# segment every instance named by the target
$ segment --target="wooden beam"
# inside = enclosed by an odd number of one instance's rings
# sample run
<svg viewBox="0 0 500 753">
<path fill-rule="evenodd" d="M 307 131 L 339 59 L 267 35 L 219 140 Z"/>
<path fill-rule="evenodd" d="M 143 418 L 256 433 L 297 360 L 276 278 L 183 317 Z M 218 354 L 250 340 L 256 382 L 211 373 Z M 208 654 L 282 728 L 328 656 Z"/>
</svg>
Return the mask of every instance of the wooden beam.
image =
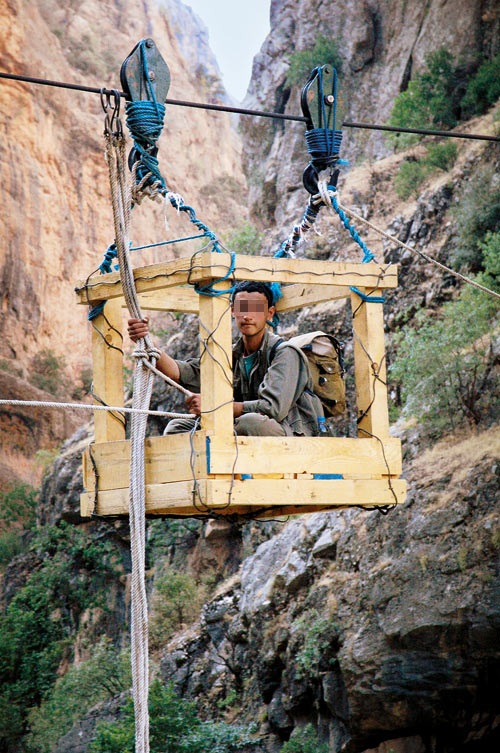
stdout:
<svg viewBox="0 0 500 753">
<path fill-rule="evenodd" d="M 146 514 L 161 515 L 208 515 L 212 512 L 219 514 L 247 514 L 253 511 L 261 518 L 267 509 L 275 515 L 286 515 L 288 510 L 293 510 L 292 514 L 353 506 L 372 507 L 391 505 L 404 502 L 406 491 L 406 481 L 393 479 L 390 486 L 388 480 L 292 480 L 261 479 L 243 481 L 215 480 L 199 481 L 197 485 L 196 504 L 193 503 L 193 482 L 177 482 L 169 484 L 146 485 Z M 84 493 L 81 497 L 81 517 L 90 517 L 94 514 L 103 515 L 128 515 L 129 505 L 127 488 L 99 492 L 96 507 L 93 493 Z"/>
<path fill-rule="evenodd" d="M 284 286 L 282 289 L 283 297 L 278 302 L 276 306 L 278 313 L 282 313 L 300 308 L 305 306 L 309 306 L 328 301 L 338 300 L 350 297 L 351 292 L 350 288 L 346 286 L 326 285 L 293 285 Z"/>
<path fill-rule="evenodd" d="M 238 437 L 236 450 L 235 438 L 231 437 L 230 442 L 225 444 L 220 443 L 212 448 L 210 460 L 210 472 L 216 474 L 233 472 L 246 474 L 295 473 L 332 473 L 347 476 L 363 474 L 370 476 L 394 475 L 398 476 L 402 473 L 401 444 L 400 439 L 389 437 L 384 439 L 383 445 L 376 439 L 368 439 L 362 442 L 355 438 L 305 437 L 252 437 Z"/>
<path fill-rule="evenodd" d="M 122 320 L 121 307 L 119 301 L 108 301 L 103 312 L 92 321 L 93 392 L 106 404 L 112 406 L 123 406 L 124 398 L 123 369 L 123 351 Z M 95 442 L 100 443 L 123 439 L 125 435 L 125 425 L 124 414 L 112 413 L 108 411 L 94 411 L 94 424 Z"/>
<path fill-rule="evenodd" d="M 363 286 L 383 289 L 397 287 L 397 265 L 380 265 L 376 263 L 327 262 L 315 260 L 236 255 L 235 260 L 235 267 L 231 277 L 236 280 L 252 280 L 310 285 Z M 133 271 L 137 292 L 142 293 L 210 279 L 220 279 L 228 273 L 231 265 L 231 256 L 225 253 L 213 253 L 208 251 L 191 257 L 187 257 L 138 268 Z M 79 282 L 76 290 L 80 303 L 87 304 L 122 296 L 122 291 L 119 272 L 91 277 L 88 281 Z"/>
<path fill-rule="evenodd" d="M 381 444 L 377 439 L 331 438 L 297 437 L 237 437 L 237 460 L 235 438 L 228 445 L 212 441 L 207 453 L 206 432 L 197 431 L 192 439 L 188 433 L 158 437 L 147 437 L 145 445 L 145 463 L 146 483 L 150 484 L 171 482 L 206 477 L 210 474 L 235 474 L 269 475 L 300 474 L 341 474 L 346 478 L 369 478 L 387 476 L 400 476 L 402 468 L 400 439 L 389 437 Z M 84 455 L 84 486 L 87 491 L 93 491 L 95 487 L 95 474 L 97 470 L 99 490 L 108 490 L 128 487 L 129 480 L 130 450 L 128 441 L 92 445 Z M 89 460 L 91 451 L 95 465 Z"/>
<path fill-rule="evenodd" d="M 142 310 L 168 311 L 187 313 L 199 313 L 199 294 L 195 291 L 193 287 L 180 286 L 178 287 L 165 289 L 141 293 L 138 297 Z M 126 305 L 123 300 L 122 306 Z"/>
<path fill-rule="evenodd" d="M 200 335 L 200 375 L 203 398 L 201 420 L 201 426 L 210 436 L 214 446 L 219 443 L 227 444 L 233 436 L 233 387 L 232 354 L 231 309 L 229 295 L 200 295 L 199 331 Z M 214 289 L 227 290 L 227 282 L 213 282 Z"/>
<path fill-rule="evenodd" d="M 154 484 L 200 478 L 207 475 L 206 432 L 198 431 L 192 437 L 187 433 L 157 437 L 148 437 L 145 441 L 145 476 L 146 484 Z M 93 444 L 84 454 L 84 489 L 94 493 L 97 474 L 99 491 L 126 488 L 129 484 L 130 462 L 130 441 L 121 441 L 102 444 Z"/>
<path fill-rule="evenodd" d="M 365 302 L 353 291 L 351 299 L 353 314 L 353 322 L 355 377 L 358 423 L 358 436 L 362 438 L 372 435 L 384 441 L 389 437 L 389 429 L 386 358 L 384 337 L 383 304 L 374 302 Z M 381 291 L 360 287 L 360 293 L 374 297 L 380 296 Z"/>
</svg>

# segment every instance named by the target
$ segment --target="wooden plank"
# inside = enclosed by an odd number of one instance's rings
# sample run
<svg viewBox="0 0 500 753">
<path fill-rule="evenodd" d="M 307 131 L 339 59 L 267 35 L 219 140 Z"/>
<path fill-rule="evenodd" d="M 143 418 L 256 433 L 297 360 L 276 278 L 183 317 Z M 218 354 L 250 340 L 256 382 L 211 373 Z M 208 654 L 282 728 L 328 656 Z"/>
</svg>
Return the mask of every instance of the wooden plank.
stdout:
<svg viewBox="0 0 500 753">
<path fill-rule="evenodd" d="M 180 286 L 178 287 L 142 293 L 138 296 L 142 310 L 169 311 L 187 313 L 199 313 L 199 294 L 191 287 Z M 124 301 L 121 305 L 125 306 Z"/>
<path fill-rule="evenodd" d="M 207 475 L 206 446 L 206 433 L 198 430 L 192 439 L 188 433 L 158 437 L 150 437 L 145 439 L 145 474 L 146 484 L 155 484 L 200 478 Z M 97 471 L 99 491 L 124 488 L 129 487 L 130 457 L 130 441 L 106 443 L 101 445 L 95 444 L 84 453 L 84 486 L 87 491 L 93 492 L 95 488 L 95 475 L 94 466 L 90 459 L 91 451 Z"/>
<path fill-rule="evenodd" d="M 345 476 L 354 474 L 381 475 L 400 475 L 402 471 L 401 441 L 397 438 L 389 437 L 384 438 L 383 446 L 377 439 L 365 439 L 361 441 L 355 438 L 303 437 L 237 437 L 238 449 L 236 460 L 235 438 L 231 437 L 229 443 L 212 446 L 210 461 L 210 472 L 216 474 L 232 472 L 233 468 L 236 473 L 268 474 L 273 473 L 340 473 Z"/>
<path fill-rule="evenodd" d="M 134 269 L 134 276 L 137 292 L 142 293 L 148 291 L 166 289 L 178 285 L 184 285 L 188 283 L 192 265 L 190 256 L 141 267 Z M 87 304 L 124 296 L 119 271 L 103 275 L 94 275 L 87 280 L 79 281 L 75 289 L 80 304 Z"/>
<path fill-rule="evenodd" d="M 384 336 L 383 307 L 382 303 L 364 302 L 353 291 L 351 301 L 353 313 L 353 328 L 356 394 L 358 418 L 358 434 L 360 438 L 372 435 L 385 441 L 389 435 L 386 360 Z M 363 288 L 359 291 L 367 295 L 380 296 L 382 291 Z"/>
<path fill-rule="evenodd" d="M 401 443 L 399 439 L 390 437 L 385 440 L 383 446 L 375 439 L 292 437 L 238 437 L 238 457 L 235 464 L 236 447 L 233 439 L 227 444 L 210 441 L 210 475 L 233 474 L 251 474 L 254 478 L 259 475 L 286 475 L 306 474 L 311 478 L 314 473 L 340 474 L 349 478 L 368 478 L 386 476 L 398 476 L 402 473 Z M 189 433 L 147 438 L 145 448 L 146 482 L 151 484 L 186 480 L 204 477 L 208 476 L 206 445 L 206 433 L 198 430 L 193 438 L 193 456 Z M 100 491 L 128 487 L 130 455 L 129 441 L 92 445 L 92 453 L 97 470 Z M 95 489 L 95 474 L 88 450 L 84 455 L 84 486 L 89 492 Z"/>
<path fill-rule="evenodd" d="M 347 286 L 325 285 L 298 285 L 293 284 L 282 287 L 283 296 L 278 302 L 276 307 L 278 312 L 282 313 L 300 308 L 305 306 L 309 306 L 328 301 L 338 300 L 351 297 L 351 289 Z"/>
<path fill-rule="evenodd" d="M 236 280 L 254 280 L 311 285 L 358 286 L 362 283 L 365 287 L 392 288 L 397 286 L 397 265 L 382 265 L 372 262 L 366 264 L 349 262 L 327 262 L 315 260 L 236 255 L 235 260 L 235 267 L 231 277 Z M 231 263 L 231 255 L 224 253 L 213 253 L 208 251 L 201 254 L 137 268 L 133 272 L 138 293 L 168 288 L 177 285 L 220 279 L 228 273 Z M 80 303 L 86 304 L 123 296 L 119 272 L 105 275 L 93 276 L 87 281 L 79 281 L 76 290 Z"/>
<path fill-rule="evenodd" d="M 122 318 L 121 307 L 118 301 L 108 301 L 103 313 L 95 318 L 92 323 L 93 390 L 103 403 L 112 406 L 123 406 L 124 398 L 123 369 L 123 353 Z M 123 414 L 112 413 L 108 411 L 94 411 L 94 425 L 95 441 L 101 443 L 125 438 L 125 420 Z"/>
<path fill-rule="evenodd" d="M 193 504 L 193 481 L 181 481 L 170 484 L 155 484 L 146 486 L 146 514 L 197 514 L 198 507 Z M 82 517 L 90 518 L 93 514 L 102 515 L 129 515 L 129 490 L 124 488 L 99 492 L 96 506 L 94 494 L 89 492 L 82 494 L 80 500 L 81 504 L 80 511 Z M 201 499 L 206 499 L 206 481 L 200 480 L 198 484 Z"/>
<path fill-rule="evenodd" d="M 384 506 L 404 502 L 406 494 L 406 482 L 402 479 L 388 479 L 326 480 L 313 480 L 265 479 L 238 481 L 220 481 L 216 479 L 207 483 L 207 505 L 211 507 L 228 498 L 229 491 L 231 495 L 231 506 L 268 507 L 276 508 L 283 504 L 303 507 L 323 505 L 328 506 L 348 505 L 373 506 Z"/>
<path fill-rule="evenodd" d="M 200 361 L 200 371 L 201 389 L 203 396 L 201 422 L 202 429 L 207 431 L 215 445 L 220 442 L 227 443 L 233 435 L 233 390 L 231 312 L 229 295 L 212 296 L 200 295 L 200 309 L 199 322 L 201 356 Z M 227 282 L 214 283 L 214 289 L 227 289 Z"/>
<path fill-rule="evenodd" d="M 401 479 L 391 480 L 392 492 L 387 480 L 364 480 L 294 481 L 286 479 L 280 479 L 237 481 L 198 481 L 199 496 L 197 505 L 193 504 L 193 482 L 176 482 L 171 484 L 151 485 L 146 486 L 146 514 L 161 515 L 200 515 L 213 513 L 222 514 L 247 514 L 253 511 L 260 517 L 265 516 L 268 509 L 270 516 L 293 514 L 353 506 L 376 507 L 404 503 L 407 483 Z M 99 515 L 129 515 L 128 489 L 118 489 L 99 492 L 97 506 L 94 508 L 94 494 L 88 493 L 81 495 L 81 517 L 89 517 L 95 513 Z M 231 504 L 227 505 L 229 493 L 231 493 Z"/>
</svg>

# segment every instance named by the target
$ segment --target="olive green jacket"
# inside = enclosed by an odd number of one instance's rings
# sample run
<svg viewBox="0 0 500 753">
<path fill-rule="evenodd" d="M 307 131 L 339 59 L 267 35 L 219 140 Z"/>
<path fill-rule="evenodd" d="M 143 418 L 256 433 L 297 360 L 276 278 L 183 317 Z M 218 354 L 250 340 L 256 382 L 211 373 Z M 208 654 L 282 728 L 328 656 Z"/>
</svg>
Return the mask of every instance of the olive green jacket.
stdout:
<svg viewBox="0 0 500 753">
<path fill-rule="evenodd" d="M 243 403 L 243 413 L 257 413 L 265 415 L 279 422 L 289 436 L 297 435 L 314 436 L 318 434 L 318 418 L 324 416 L 320 400 L 311 390 L 311 379 L 306 357 L 300 350 L 283 342 L 275 350 L 271 365 L 269 362 L 271 349 L 281 338 L 267 330 L 262 343 L 257 353 L 249 376 L 247 377 L 243 361 L 243 341 L 240 337 L 233 346 L 233 370 L 234 400 Z M 180 373 L 180 383 L 193 392 L 200 392 L 200 374 L 199 359 L 190 359 L 186 361 L 177 361 Z"/>
</svg>

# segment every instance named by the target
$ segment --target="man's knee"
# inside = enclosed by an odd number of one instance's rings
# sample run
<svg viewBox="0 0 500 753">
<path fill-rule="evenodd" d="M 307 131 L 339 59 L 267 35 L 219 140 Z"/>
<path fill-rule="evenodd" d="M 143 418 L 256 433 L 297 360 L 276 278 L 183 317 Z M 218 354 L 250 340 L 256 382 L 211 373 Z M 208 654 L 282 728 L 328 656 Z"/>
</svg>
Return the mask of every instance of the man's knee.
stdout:
<svg viewBox="0 0 500 753">
<path fill-rule="evenodd" d="M 262 414 L 254 413 L 248 413 L 241 416 L 235 420 L 235 430 L 237 435 L 242 436 L 286 436 L 286 432 L 283 428 L 277 421 Z"/>
<path fill-rule="evenodd" d="M 196 419 L 186 418 L 188 419 L 178 418 L 170 421 L 167 425 L 163 433 L 165 435 L 181 433 L 192 431 L 195 425 Z"/>
</svg>

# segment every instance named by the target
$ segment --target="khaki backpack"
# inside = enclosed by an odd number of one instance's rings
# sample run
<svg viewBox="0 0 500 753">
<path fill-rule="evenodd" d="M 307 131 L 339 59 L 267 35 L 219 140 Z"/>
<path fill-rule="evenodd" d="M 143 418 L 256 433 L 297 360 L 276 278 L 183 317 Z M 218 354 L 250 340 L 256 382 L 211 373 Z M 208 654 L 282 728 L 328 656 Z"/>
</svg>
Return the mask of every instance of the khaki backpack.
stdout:
<svg viewBox="0 0 500 753">
<path fill-rule="evenodd" d="M 321 331 L 316 331 L 294 337 L 289 340 L 281 340 L 276 343 L 271 350 L 269 362 L 270 364 L 277 348 L 283 344 L 297 348 L 306 356 L 310 371 L 312 383 L 312 390 L 322 402 L 324 412 L 326 417 L 341 415 L 345 411 L 344 348 L 343 344 L 334 337 Z"/>
</svg>

